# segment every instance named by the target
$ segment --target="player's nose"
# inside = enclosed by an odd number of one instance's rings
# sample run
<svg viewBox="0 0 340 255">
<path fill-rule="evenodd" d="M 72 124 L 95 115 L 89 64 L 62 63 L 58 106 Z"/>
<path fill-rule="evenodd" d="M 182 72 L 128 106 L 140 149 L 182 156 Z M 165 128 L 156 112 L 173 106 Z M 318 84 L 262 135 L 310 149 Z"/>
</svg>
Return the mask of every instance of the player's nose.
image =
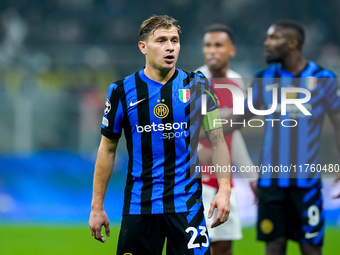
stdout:
<svg viewBox="0 0 340 255">
<path fill-rule="evenodd" d="M 267 47 L 268 47 L 270 43 L 268 38 L 266 38 L 263 43 L 264 46 Z"/>
<path fill-rule="evenodd" d="M 172 42 L 170 41 L 169 40 L 166 44 L 166 50 L 171 52 L 174 51 L 174 46 Z"/>
</svg>

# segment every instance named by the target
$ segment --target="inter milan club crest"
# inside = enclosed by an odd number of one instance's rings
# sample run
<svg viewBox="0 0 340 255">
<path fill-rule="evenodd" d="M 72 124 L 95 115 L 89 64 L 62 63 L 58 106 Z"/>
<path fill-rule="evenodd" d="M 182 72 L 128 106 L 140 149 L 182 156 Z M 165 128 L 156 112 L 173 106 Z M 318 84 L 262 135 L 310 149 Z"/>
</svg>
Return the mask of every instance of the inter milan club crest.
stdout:
<svg viewBox="0 0 340 255">
<path fill-rule="evenodd" d="M 154 115 L 159 118 L 162 119 L 166 117 L 169 113 L 169 109 L 167 105 L 163 103 L 164 101 L 164 99 L 162 99 L 161 103 L 157 104 L 154 109 Z M 157 100 L 157 102 L 160 102 L 160 100 Z"/>
<path fill-rule="evenodd" d="M 184 103 L 188 102 L 190 98 L 190 89 L 179 89 L 179 99 Z"/>
</svg>

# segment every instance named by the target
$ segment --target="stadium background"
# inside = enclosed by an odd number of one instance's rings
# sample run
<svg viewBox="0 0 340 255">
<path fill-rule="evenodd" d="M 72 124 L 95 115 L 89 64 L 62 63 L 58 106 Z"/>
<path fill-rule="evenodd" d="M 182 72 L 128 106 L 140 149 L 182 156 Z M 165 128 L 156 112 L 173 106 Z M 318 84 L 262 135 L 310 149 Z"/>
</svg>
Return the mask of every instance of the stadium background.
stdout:
<svg viewBox="0 0 340 255">
<path fill-rule="evenodd" d="M 230 25 L 236 33 L 238 53 L 231 66 L 246 78 L 251 78 L 255 72 L 265 66 L 262 46 L 268 26 L 277 19 L 288 18 L 303 22 L 306 26 L 307 38 L 304 52 L 307 57 L 334 71 L 339 77 L 340 73 L 340 15 L 340 2 L 335 0 L 317 1 L 290 0 L 282 1 L 260 0 L 256 1 L 244 0 L 168 0 L 164 1 L 146 0 L 59 0 L 47 1 L 1 0 L 0 5 L 0 234 L 0 254 L 16 254 L 2 237 L 8 230 L 24 226 L 87 226 L 90 207 L 94 162 L 100 137 L 100 126 L 104 100 L 109 83 L 139 69 L 145 62 L 137 47 L 139 24 L 152 14 L 167 14 L 178 19 L 182 29 L 180 58 L 177 67 L 187 70 L 192 70 L 203 64 L 202 43 L 203 28 L 214 22 L 222 22 Z M 112 224 L 119 224 L 121 211 L 126 162 L 123 139 L 119 145 L 115 171 L 111 180 L 105 205 Z M 252 227 L 257 214 L 244 179 L 236 179 L 236 186 L 241 207 L 240 211 L 244 226 Z M 333 191 L 330 185 L 332 176 L 326 176 L 324 183 L 325 204 L 328 227 L 337 230 L 340 225 L 340 200 L 331 200 L 330 195 Z M 327 119 L 322 136 L 321 163 L 339 163 L 330 123 Z M 254 162 L 258 162 L 259 148 L 261 141 L 261 130 L 247 128 L 242 131 Z M 89 231 L 85 228 L 83 232 L 89 235 Z M 23 251 L 27 251 L 27 247 L 23 246 Z M 66 252 L 58 254 L 76 254 Z"/>
</svg>

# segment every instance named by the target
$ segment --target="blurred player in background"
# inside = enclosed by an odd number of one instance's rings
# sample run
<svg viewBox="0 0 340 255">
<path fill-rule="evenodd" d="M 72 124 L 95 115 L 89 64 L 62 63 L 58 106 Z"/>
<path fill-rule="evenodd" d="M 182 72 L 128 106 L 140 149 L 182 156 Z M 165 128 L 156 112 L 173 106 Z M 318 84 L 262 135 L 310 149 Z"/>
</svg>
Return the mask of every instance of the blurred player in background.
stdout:
<svg viewBox="0 0 340 255">
<path fill-rule="evenodd" d="M 203 211 L 200 174 L 191 172 L 199 165 L 197 153 L 198 135 L 201 128 L 201 117 L 203 117 L 204 129 L 211 144 L 214 164 L 229 167 L 228 149 L 224 140 L 221 126 L 213 127 L 210 122 L 219 117 L 219 112 L 212 98 L 207 102 L 207 115 L 194 114 L 200 111 L 201 96 L 205 91 L 199 87 L 208 80 L 201 74 L 185 72 L 175 67 L 180 49 L 180 27 L 175 19 L 164 16 L 154 16 L 144 21 L 139 30 L 140 36 L 139 49 L 145 56 L 146 64 L 140 71 L 110 85 L 101 129 L 102 137 L 96 162 L 93 184 L 93 194 L 89 224 L 93 238 L 105 243 L 101 230 L 103 225 L 107 236 L 109 233 L 109 221 L 103 205 L 107 187 L 112 171 L 118 141 L 123 128 L 126 137 L 129 160 L 124 199 L 123 215 L 117 250 L 117 254 L 150 255 L 161 255 L 165 239 L 167 239 L 167 254 L 210 254 L 208 233 L 206 227 Z M 229 173 L 217 173 L 219 188 L 210 205 L 210 218 L 216 207 L 218 216 L 212 224 L 213 228 L 227 221 L 229 213 L 230 181 Z"/>
<path fill-rule="evenodd" d="M 340 170 L 337 174 L 337 175 L 333 183 L 333 186 L 336 186 L 340 181 Z M 340 198 L 340 191 L 337 191 L 333 196 L 333 198 Z"/>
<path fill-rule="evenodd" d="M 280 166 L 295 169 L 291 171 L 269 171 L 261 173 L 258 183 L 259 193 L 258 221 L 257 223 L 258 239 L 266 242 L 266 255 L 286 254 L 287 239 L 292 239 L 300 244 L 301 253 L 305 255 L 321 255 L 325 228 L 324 212 L 322 205 L 322 201 L 320 172 L 311 170 L 313 163 L 315 167 L 319 162 L 319 148 L 322 125 L 325 114 L 329 116 L 335 131 L 335 139 L 338 149 L 340 149 L 340 92 L 335 74 L 311 61 L 305 59 L 302 52 L 305 35 L 303 27 L 298 23 L 291 21 L 280 21 L 271 25 L 267 32 L 267 37 L 264 43 L 265 49 L 265 56 L 267 63 L 276 63 L 258 73 L 252 85 L 253 103 L 254 109 L 260 109 L 262 105 L 266 110 L 271 108 L 273 103 L 273 93 L 278 93 L 278 104 L 282 107 L 281 94 L 286 90 L 290 89 L 290 93 L 286 93 L 286 98 L 303 100 L 308 93 L 301 93 L 301 88 L 310 91 L 312 97 L 307 102 L 299 107 L 292 105 L 288 105 L 286 115 L 282 114 L 279 105 L 273 113 L 265 115 L 265 129 L 261 160 L 262 166 L 280 169 Z M 245 104 L 246 110 L 245 116 L 233 116 L 232 122 L 251 119 L 253 113 L 248 109 L 248 100 Z M 228 133 L 241 125 L 223 125 L 224 132 Z M 282 124 L 285 119 L 290 119 L 290 124 Z M 307 108 L 311 115 L 302 110 Z"/>
<path fill-rule="evenodd" d="M 230 64 L 230 58 L 234 57 L 236 53 L 236 49 L 234 44 L 235 38 L 233 31 L 227 26 L 223 24 L 212 24 L 206 28 L 203 41 L 203 49 L 205 65 L 195 71 L 200 71 L 210 80 L 212 84 L 231 84 L 238 87 L 244 91 L 245 89 L 243 81 L 240 75 L 229 68 Z M 220 255 L 232 254 L 232 240 L 238 240 L 242 238 L 242 233 L 241 224 L 238 211 L 237 200 L 235 191 L 232 187 L 230 201 L 230 212 L 228 221 L 224 224 L 213 229 L 209 227 L 214 219 L 214 217 L 207 219 L 207 223 L 211 245 L 211 251 L 212 255 Z M 253 166 L 240 131 L 236 129 L 233 133 L 225 136 L 226 142 L 230 151 L 231 162 L 238 167 L 243 166 Z M 216 193 L 218 189 L 217 179 L 209 174 L 203 174 L 202 182 L 203 186 L 203 202 L 205 208 L 209 208 L 209 203 Z M 221 118 L 229 117 L 232 111 L 233 104 L 231 92 L 226 89 L 217 89 L 216 90 L 220 97 L 222 102 L 220 102 L 219 109 Z M 208 139 L 200 140 L 199 150 L 198 153 L 201 165 L 212 165 L 211 158 L 211 151 Z M 255 195 L 257 175 L 255 172 L 252 176 L 246 176 Z M 205 210 L 205 216 L 208 217 L 208 210 Z M 231 188 L 234 184 L 231 180 Z"/>
</svg>

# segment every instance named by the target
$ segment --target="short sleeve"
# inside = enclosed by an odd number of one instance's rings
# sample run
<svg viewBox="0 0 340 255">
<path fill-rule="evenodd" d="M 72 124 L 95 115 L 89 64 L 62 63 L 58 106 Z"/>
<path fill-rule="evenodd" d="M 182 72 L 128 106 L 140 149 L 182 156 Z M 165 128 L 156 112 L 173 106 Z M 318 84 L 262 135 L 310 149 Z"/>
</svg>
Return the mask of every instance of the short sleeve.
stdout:
<svg viewBox="0 0 340 255">
<path fill-rule="evenodd" d="M 117 86 L 115 83 L 112 83 L 109 88 L 108 93 L 105 104 L 104 115 L 102 120 L 101 131 L 102 135 L 106 136 L 107 138 L 116 139 L 120 138 L 122 130 L 123 119 L 124 115 L 122 104 L 118 94 L 116 90 Z"/>
<path fill-rule="evenodd" d="M 198 70 L 197 75 L 199 77 L 195 77 L 196 81 L 196 83 L 200 83 L 201 95 L 206 95 L 207 103 L 207 112 L 213 111 L 218 108 L 219 102 L 218 95 L 216 91 L 211 83 L 209 79 L 208 79 L 199 71 Z"/>
<path fill-rule="evenodd" d="M 340 112 L 340 90 L 337 79 L 336 77 L 329 77 L 331 78 L 327 78 L 324 88 L 325 90 L 324 95 L 324 100 L 323 100 L 326 111 L 330 114 L 338 112 Z"/>
</svg>

